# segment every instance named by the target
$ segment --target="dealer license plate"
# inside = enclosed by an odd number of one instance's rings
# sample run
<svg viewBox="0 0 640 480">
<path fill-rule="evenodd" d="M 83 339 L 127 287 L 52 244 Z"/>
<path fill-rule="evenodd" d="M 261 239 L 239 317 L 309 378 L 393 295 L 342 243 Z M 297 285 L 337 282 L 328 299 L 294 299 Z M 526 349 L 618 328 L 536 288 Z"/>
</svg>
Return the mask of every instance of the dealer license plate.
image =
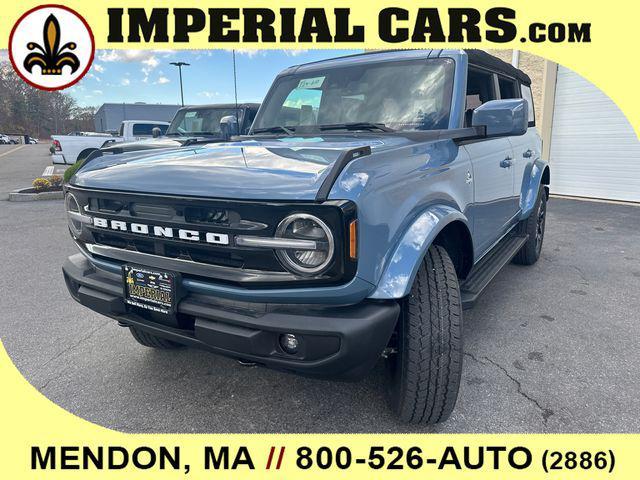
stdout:
<svg viewBox="0 0 640 480">
<path fill-rule="evenodd" d="M 176 300 L 176 275 L 172 273 L 154 270 L 128 265 L 123 265 L 124 292 L 124 299 L 127 304 L 141 308 L 165 314 L 171 314 L 175 312 Z"/>
</svg>

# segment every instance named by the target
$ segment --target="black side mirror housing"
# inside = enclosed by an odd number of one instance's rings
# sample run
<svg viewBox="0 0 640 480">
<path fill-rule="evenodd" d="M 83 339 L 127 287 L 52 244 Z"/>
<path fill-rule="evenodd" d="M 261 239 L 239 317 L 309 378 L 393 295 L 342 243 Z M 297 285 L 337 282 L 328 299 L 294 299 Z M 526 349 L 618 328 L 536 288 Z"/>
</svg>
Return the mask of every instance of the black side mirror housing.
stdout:
<svg viewBox="0 0 640 480">
<path fill-rule="evenodd" d="M 152 130 L 152 134 L 153 138 L 158 138 L 162 133 L 161 129 L 158 127 L 154 127 Z"/>
<path fill-rule="evenodd" d="M 233 136 L 239 135 L 239 130 L 238 121 L 235 115 L 230 115 L 221 118 L 220 123 L 220 129 L 224 140 L 229 140 Z"/>
</svg>

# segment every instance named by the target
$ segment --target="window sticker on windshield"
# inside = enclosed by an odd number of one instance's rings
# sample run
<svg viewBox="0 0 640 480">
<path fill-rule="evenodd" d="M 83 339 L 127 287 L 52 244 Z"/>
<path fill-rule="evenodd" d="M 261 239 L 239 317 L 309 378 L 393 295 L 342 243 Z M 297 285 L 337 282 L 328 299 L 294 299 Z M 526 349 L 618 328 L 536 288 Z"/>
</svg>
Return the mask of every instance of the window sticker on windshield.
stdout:
<svg viewBox="0 0 640 480">
<path fill-rule="evenodd" d="M 316 77 L 312 78 L 301 79 L 297 87 L 299 89 L 307 89 L 320 88 L 324 81 L 325 77 L 324 76 L 320 77 Z"/>
<path fill-rule="evenodd" d="M 196 111 L 190 111 L 185 113 L 185 117 L 187 118 L 196 116 L 198 112 Z"/>
</svg>

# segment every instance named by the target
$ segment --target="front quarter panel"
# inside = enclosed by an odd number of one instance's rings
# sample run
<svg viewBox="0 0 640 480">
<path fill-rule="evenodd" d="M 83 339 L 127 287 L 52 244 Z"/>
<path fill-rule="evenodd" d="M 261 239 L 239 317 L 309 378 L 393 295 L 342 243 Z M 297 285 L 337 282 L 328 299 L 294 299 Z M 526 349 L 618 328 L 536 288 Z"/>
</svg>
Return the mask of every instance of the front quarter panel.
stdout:
<svg viewBox="0 0 640 480">
<path fill-rule="evenodd" d="M 467 181 L 471 168 L 470 160 L 465 149 L 458 147 L 451 139 L 427 143 L 410 143 L 353 161 L 349 164 L 332 189 L 329 199 L 347 199 L 357 203 L 359 227 L 358 240 L 358 265 L 357 276 L 374 285 L 379 285 L 373 298 L 398 298 L 409 288 L 426 250 L 439 231 L 448 222 L 458 218 L 468 225 L 466 214 L 473 200 L 473 184 Z"/>
</svg>

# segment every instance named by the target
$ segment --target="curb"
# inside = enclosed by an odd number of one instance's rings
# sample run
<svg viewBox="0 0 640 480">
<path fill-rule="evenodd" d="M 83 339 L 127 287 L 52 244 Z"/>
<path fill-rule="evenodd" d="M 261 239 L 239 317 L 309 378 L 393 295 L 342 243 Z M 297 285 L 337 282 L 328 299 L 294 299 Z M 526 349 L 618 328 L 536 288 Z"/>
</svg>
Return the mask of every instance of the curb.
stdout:
<svg viewBox="0 0 640 480">
<path fill-rule="evenodd" d="M 14 202 L 25 202 L 47 200 L 59 200 L 64 199 L 64 193 L 62 190 L 58 191 L 53 191 L 38 193 L 26 193 L 25 190 L 29 190 L 30 188 L 22 188 L 9 193 L 8 200 Z"/>
</svg>

